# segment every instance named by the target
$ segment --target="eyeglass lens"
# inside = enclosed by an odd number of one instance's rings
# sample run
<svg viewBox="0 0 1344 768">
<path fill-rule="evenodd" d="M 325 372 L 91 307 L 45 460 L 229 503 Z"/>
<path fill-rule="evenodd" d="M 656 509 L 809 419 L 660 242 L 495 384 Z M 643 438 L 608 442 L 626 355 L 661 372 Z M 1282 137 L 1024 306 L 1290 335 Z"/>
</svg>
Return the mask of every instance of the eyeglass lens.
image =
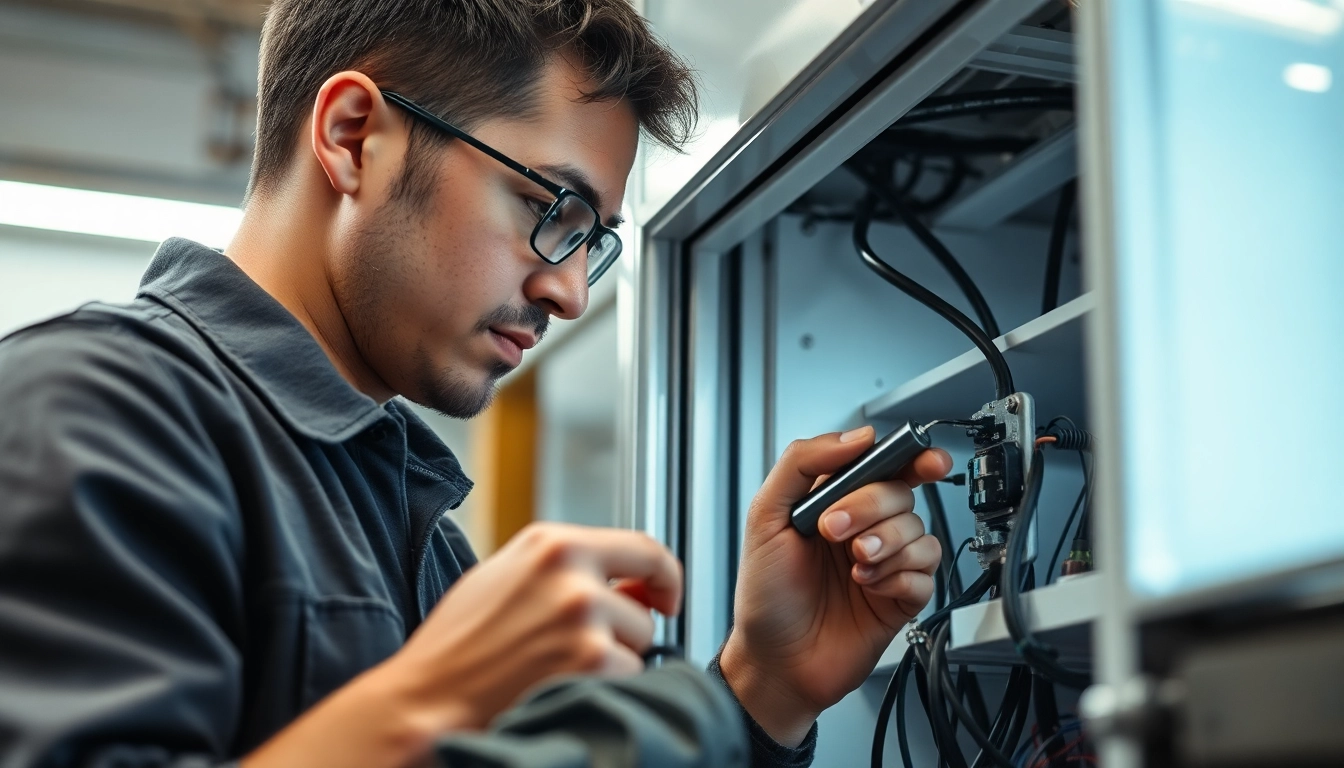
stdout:
<svg viewBox="0 0 1344 768">
<path fill-rule="evenodd" d="M 580 248 L 588 240 L 598 223 L 598 213 L 580 197 L 567 194 L 558 201 L 537 228 L 534 240 L 535 249 L 549 262 L 558 263 Z M 605 232 L 589 245 L 587 256 L 587 271 L 590 285 L 605 271 L 620 253 L 621 247 L 619 239 L 613 234 Z"/>
<path fill-rule="evenodd" d="M 568 195 L 563 197 L 554 205 L 536 231 L 534 244 L 539 253 L 548 261 L 556 264 L 582 246 L 592 232 L 598 221 L 597 213 L 578 196 Z"/>
</svg>

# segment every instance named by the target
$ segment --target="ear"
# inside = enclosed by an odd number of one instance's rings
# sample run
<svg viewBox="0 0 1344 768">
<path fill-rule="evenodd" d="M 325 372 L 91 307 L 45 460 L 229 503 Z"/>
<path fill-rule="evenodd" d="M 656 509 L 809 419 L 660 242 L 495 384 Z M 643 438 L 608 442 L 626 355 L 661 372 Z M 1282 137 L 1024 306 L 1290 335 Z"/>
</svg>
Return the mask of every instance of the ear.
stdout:
<svg viewBox="0 0 1344 768">
<path fill-rule="evenodd" d="M 374 162 L 387 162 L 389 130 L 399 130 L 390 117 L 391 107 L 383 98 L 377 86 L 364 74 L 352 71 L 336 73 L 323 83 L 314 102 L 311 124 L 311 143 L 314 154 L 336 193 L 352 196 L 368 183 Z"/>
</svg>

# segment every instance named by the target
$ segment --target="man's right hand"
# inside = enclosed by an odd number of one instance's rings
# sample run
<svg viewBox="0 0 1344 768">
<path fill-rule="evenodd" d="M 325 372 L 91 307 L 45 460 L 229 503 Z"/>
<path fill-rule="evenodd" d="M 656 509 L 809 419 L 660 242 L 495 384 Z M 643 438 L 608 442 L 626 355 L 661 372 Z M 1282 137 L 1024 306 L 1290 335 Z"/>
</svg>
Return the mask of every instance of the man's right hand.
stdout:
<svg viewBox="0 0 1344 768">
<path fill-rule="evenodd" d="M 650 609 L 672 616 L 680 610 L 682 583 L 681 565 L 667 549 L 642 533 L 555 524 L 532 524 L 467 573 L 447 593 L 398 653 L 327 698 L 244 760 L 245 768 L 315 765 L 372 768 L 411 765 L 425 759 L 436 737 L 451 731 L 480 729 L 537 683 L 557 675 L 584 673 L 631 675 L 643 669 L 641 654 L 650 646 L 654 627 Z"/>
</svg>

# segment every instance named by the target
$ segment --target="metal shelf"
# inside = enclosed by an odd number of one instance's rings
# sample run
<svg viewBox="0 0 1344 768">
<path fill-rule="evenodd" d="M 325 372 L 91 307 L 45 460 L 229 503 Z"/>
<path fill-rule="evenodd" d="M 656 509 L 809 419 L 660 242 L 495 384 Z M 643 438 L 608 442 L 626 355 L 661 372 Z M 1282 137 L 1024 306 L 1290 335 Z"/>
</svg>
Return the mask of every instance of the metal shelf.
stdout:
<svg viewBox="0 0 1344 768">
<path fill-rule="evenodd" d="M 1091 667 L 1092 651 L 1092 625 L 1100 613 L 1102 601 L 1102 578 L 1095 572 L 1068 578 L 1024 594 L 1027 617 L 1036 636 L 1058 650 L 1060 663 L 1077 670 Z M 1002 600 L 993 600 L 957 609 L 951 616 L 951 636 L 948 647 L 948 661 L 953 664 L 1000 666 L 1021 664 L 1003 618 Z M 898 662 L 908 646 L 904 629 L 883 655 L 875 672 L 879 674 L 889 673 Z"/>
<path fill-rule="evenodd" d="M 1102 603 L 1101 580 L 1096 572 L 1076 576 L 1024 594 L 1027 618 L 1038 638 L 1059 650 L 1061 663 L 1072 668 L 1086 668 L 1091 666 L 1091 630 L 1093 621 L 1098 617 Z M 951 663 L 1002 665 L 1021 663 L 1004 622 L 1001 599 L 960 608 L 952 614 L 948 658 Z"/>
<path fill-rule="evenodd" d="M 1060 414 L 1068 415 L 1081 425 L 1085 424 L 1086 414 L 1083 350 L 1083 320 L 1095 306 L 1094 297 L 1088 293 L 999 337 L 995 344 L 1003 351 L 1012 371 L 1016 388 L 1034 396 L 1038 415 L 1044 420 Z M 940 418 L 963 418 L 993 396 L 992 376 L 987 362 L 978 350 L 972 349 L 865 404 L 862 412 L 867 419 L 883 422 L 901 422 L 907 420 L 921 423 Z"/>
</svg>

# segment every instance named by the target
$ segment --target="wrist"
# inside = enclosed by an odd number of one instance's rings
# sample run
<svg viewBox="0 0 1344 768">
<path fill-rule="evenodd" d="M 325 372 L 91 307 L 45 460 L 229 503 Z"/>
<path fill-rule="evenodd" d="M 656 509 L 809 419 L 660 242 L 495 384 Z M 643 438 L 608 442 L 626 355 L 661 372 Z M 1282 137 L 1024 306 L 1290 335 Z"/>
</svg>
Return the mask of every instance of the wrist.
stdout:
<svg viewBox="0 0 1344 768">
<path fill-rule="evenodd" d="M 295 768 L 299 766 L 347 766 L 363 768 L 409 768 L 432 765 L 433 747 L 438 738 L 450 731 L 471 729 L 464 708 L 457 708 L 421 695 L 412 680 L 390 664 L 386 663 L 365 673 L 317 704 L 243 760 L 243 768 Z"/>
<path fill-rule="evenodd" d="M 804 741 L 820 711 L 800 699 L 795 691 L 755 661 L 741 644 L 736 635 L 731 634 L 719 657 L 719 667 L 725 681 L 743 708 L 760 727 L 776 742 L 787 747 L 796 747 Z"/>
</svg>

